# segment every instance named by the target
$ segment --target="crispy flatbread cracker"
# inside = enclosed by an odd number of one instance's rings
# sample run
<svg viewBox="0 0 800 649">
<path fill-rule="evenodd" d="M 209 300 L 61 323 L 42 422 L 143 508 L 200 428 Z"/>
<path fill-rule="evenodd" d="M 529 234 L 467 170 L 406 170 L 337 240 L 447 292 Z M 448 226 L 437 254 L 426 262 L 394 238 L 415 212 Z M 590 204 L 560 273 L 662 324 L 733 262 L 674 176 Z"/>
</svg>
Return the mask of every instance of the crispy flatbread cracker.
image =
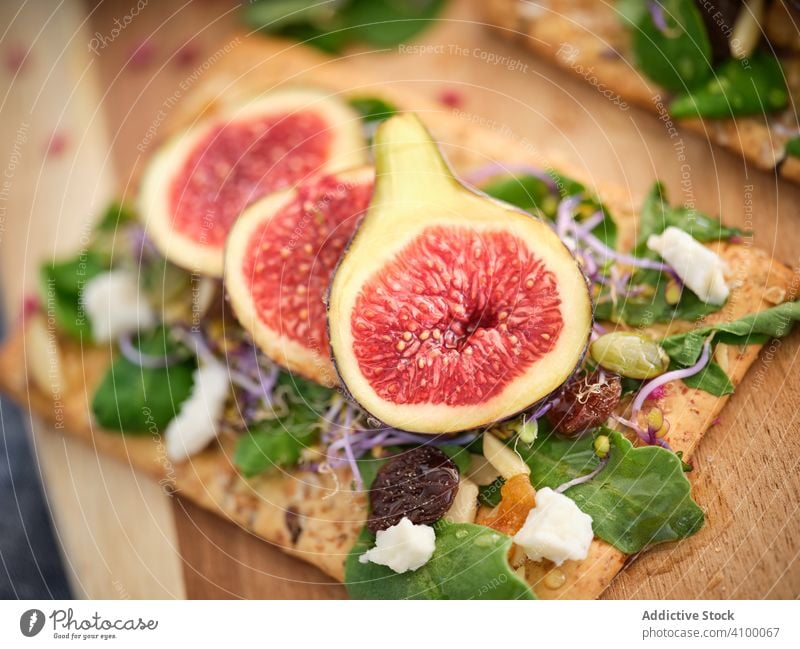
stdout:
<svg viewBox="0 0 800 649">
<path fill-rule="evenodd" d="M 84 347 L 53 332 L 43 314 L 32 314 L 18 324 L 0 351 L 0 388 L 68 433 L 152 475 L 166 487 L 223 516 L 340 580 L 344 578 L 344 560 L 366 518 L 366 496 L 351 491 L 349 470 L 318 474 L 305 471 L 280 472 L 247 480 L 239 476 L 232 463 L 233 440 L 224 437 L 188 461 L 174 466 L 166 457 L 160 433 L 129 437 L 97 429 L 87 410 L 95 388 L 110 363 L 109 347 Z M 173 116 L 170 133 L 225 105 L 284 84 L 313 84 L 347 96 L 366 95 L 385 97 L 404 109 L 416 110 L 443 145 L 455 170 L 463 172 L 491 161 L 518 162 L 554 167 L 578 179 L 586 176 L 532 150 L 526 143 L 505 138 L 408 92 L 356 76 L 343 64 L 285 43 L 242 37 Z M 707 322 L 736 318 L 790 298 L 792 274 L 789 268 L 749 245 L 719 244 L 719 252 L 736 272 L 731 296 L 725 310 L 708 318 Z M 623 566 L 627 557 L 604 541 L 595 538 L 587 560 L 566 562 L 560 569 L 567 579 L 559 588 L 547 587 L 545 578 L 551 566 L 526 562 L 523 571 L 539 597 L 586 599 L 599 596 Z M 674 449 L 690 455 L 727 400 L 677 384 L 660 402 L 673 424 L 667 438 Z M 622 242 L 632 242 L 636 223 L 631 201 L 625 192 L 612 188 L 599 188 L 599 193 L 616 217 Z M 727 371 L 734 385 L 738 385 L 759 352 L 755 346 L 725 349 L 715 358 Z M 676 328 L 689 328 L 691 323 L 676 323 Z"/>
<path fill-rule="evenodd" d="M 579 76 L 591 76 L 628 103 L 640 106 L 654 113 L 662 114 L 668 101 L 668 92 L 658 87 L 634 66 L 628 31 L 620 23 L 612 2 L 598 2 L 594 0 L 538 0 L 531 2 L 516 0 L 488 0 L 482 4 L 487 21 L 504 37 L 519 42 L 542 57 Z M 780 174 L 790 180 L 800 181 L 800 160 L 785 157 L 785 146 L 788 140 L 797 134 L 797 117 L 790 106 L 782 112 L 765 117 L 751 116 L 735 119 L 698 119 L 676 120 L 682 125 L 739 154 L 759 168 L 769 170 L 779 169 Z M 792 97 L 800 94 L 800 60 L 794 54 L 781 60 Z"/>
</svg>

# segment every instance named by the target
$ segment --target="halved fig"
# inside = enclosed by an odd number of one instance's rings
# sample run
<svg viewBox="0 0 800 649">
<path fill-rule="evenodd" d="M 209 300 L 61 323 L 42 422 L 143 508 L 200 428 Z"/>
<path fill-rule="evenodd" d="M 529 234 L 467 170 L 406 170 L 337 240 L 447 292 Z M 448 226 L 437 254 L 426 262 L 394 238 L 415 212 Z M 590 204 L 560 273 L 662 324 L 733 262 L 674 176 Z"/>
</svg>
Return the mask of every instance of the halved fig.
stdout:
<svg viewBox="0 0 800 649">
<path fill-rule="evenodd" d="M 307 89 L 288 89 L 272 92 L 201 122 L 170 140 L 154 156 L 144 174 L 139 201 L 149 234 L 167 259 L 189 270 L 217 277 L 222 275 L 224 243 L 230 228 L 246 206 L 265 195 L 289 186 L 313 174 L 326 173 L 364 164 L 367 160 L 367 151 L 358 115 L 347 105 L 319 90 Z"/>
<path fill-rule="evenodd" d="M 324 299 L 335 267 L 358 222 L 365 212 L 373 190 L 374 172 L 371 167 L 361 167 L 352 170 L 306 179 L 293 188 L 271 194 L 248 207 L 232 227 L 226 247 L 224 283 L 237 318 L 265 354 L 288 369 L 325 385 L 336 385 L 337 378 L 330 359 Z"/>
<path fill-rule="evenodd" d="M 413 113 L 391 117 L 375 133 L 376 187 L 369 208 L 331 282 L 328 317 L 331 346 L 337 371 L 350 396 L 377 419 L 400 429 L 424 433 L 454 432 L 482 426 L 522 412 L 555 390 L 571 376 L 585 353 L 591 328 L 592 311 L 587 282 L 573 256 L 547 223 L 465 187 L 456 179 L 423 125 Z"/>
</svg>

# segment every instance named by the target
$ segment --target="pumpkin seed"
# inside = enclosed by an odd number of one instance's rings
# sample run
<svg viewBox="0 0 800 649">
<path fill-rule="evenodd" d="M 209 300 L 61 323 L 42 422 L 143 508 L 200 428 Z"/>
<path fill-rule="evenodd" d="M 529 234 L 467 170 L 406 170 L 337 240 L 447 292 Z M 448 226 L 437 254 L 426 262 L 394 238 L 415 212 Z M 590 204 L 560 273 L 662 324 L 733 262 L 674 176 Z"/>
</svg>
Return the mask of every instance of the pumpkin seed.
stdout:
<svg viewBox="0 0 800 649">
<path fill-rule="evenodd" d="M 590 353 L 593 360 L 603 368 L 628 378 L 637 379 L 648 379 L 661 375 L 667 370 L 669 363 L 669 357 L 663 349 L 652 339 L 644 335 L 633 332 L 613 332 L 600 337 L 591 344 Z"/>
</svg>

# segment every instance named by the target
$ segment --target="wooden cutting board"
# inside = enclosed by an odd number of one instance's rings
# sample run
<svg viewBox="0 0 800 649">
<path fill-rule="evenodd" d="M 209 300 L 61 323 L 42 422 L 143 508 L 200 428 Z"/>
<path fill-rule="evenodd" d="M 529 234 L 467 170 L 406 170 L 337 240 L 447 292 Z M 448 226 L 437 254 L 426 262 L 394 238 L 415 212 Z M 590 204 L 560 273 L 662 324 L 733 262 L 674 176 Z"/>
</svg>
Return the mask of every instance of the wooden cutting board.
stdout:
<svg viewBox="0 0 800 649">
<path fill-rule="evenodd" d="M 199 66 L 201 70 L 238 26 L 234 2 L 150 2 L 136 14 L 130 2 L 66 3 L 52 15 L 46 3 L 29 3 L 3 2 L 0 24 L 10 26 L 0 42 L 9 89 L 1 105 L 0 135 L 16 165 L 5 218 L 0 218 L 0 267 L 9 313 L 18 311 L 23 291 L 33 287 L 36 264 L 42 257 L 75 248 L 104 201 L 116 193 L 128 193 L 146 155 L 149 132 L 156 131 L 174 102 L 184 97 Z M 684 200 L 744 228 L 757 228 L 753 243 L 798 266 L 800 189 L 781 183 L 687 133 L 671 134 L 663 123 L 634 109 L 622 110 L 586 84 L 495 38 L 481 23 L 471 2 L 453 2 L 444 17 L 411 45 L 390 51 L 348 51 L 353 66 L 455 106 L 475 121 L 588 169 L 596 183 L 620 184 L 638 202 L 656 177 L 664 180 L 674 201 Z M 261 540 L 177 497 L 169 496 L 149 480 L 33 420 L 34 439 L 76 595 L 89 597 L 302 598 L 344 597 L 344 591 L 317 570 L 285 555 Z M 767 348 L 695 455 L 694 493 L 709 515 L 706 527 L 689 541 L 650 552 L 619 576 L 604 596 L 611 598 L 786 598 L 800 595 L 800 436 L 796 433 L 800 374 L 797 370 L 800 335 L 796 334 Z M 21 54 L 31 52 L 18 71 Z"/>
</svg>

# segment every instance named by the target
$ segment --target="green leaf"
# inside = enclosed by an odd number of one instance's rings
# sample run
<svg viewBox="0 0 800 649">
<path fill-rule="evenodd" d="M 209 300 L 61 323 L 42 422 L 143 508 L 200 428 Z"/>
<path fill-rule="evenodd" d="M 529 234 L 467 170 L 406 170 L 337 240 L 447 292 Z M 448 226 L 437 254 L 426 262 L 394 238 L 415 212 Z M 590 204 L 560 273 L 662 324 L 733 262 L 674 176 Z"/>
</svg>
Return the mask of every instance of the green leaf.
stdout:
<svg viewBox="0 0 800 649">
<path fill-rule="evenodd" d="M 491 484 L 483 486 L 479 486 L 479 492 L 478 499 L 483 504 L 490 507 L 495 507 L 500 503 L 501 497 L 501 487 L 505 484 L 505 480 L 502 476 L 498 476 Z"/>
<path fill-rule="evenodd" d="M 188 271 L 159 256 L 151 259 L 144 257 L 140 260 L 135 260 L 138 264 L 138 283 L 150 304 L 156 305 L 162 310 L 166 310 L 171 304 L 178 309 L 187 309 L 192 305 L 187 300 L 187 295 L 191 295 L 192 289 L 192 274 Z"/>
<path fill-rule="evenodd" d="M 785 148 L 785 155 L 793 157 L 800 158 L 800 135 L 791 139 L 786 143 Z"/>
<path fill-rule="evenodd" d="M 451 445 L 442 445 L 437 448 L 443 452 L 451 458 L 456 465 L 461 475 L 463 475 L 468 471 L 470 464 L 470 454 L 463 446 Z"/>
<path fill-rule="evenodd" d="M 335 395 L 335 391 L 294 374 L 282 370 L 276 384 L 276 394 L 285 398 L 286 404 L 295 415 L 314 421 L 327 409 Z"/>
<path fill-rule="evenodd" d="M 581 195 L 582 200 L 578 207 L 579 217 L 586 218 L 602 210 L 605 217 L 591 232 L 607 245 L 613 248 L 616 244 L 617 227 L 607 208 L 580 182 L 549 169 L 548 174 L 556 185 L 556 194 L 552 191 L 549 184 L 542 178 L 529 174 L 514 174 L 501 176 L 492 180 L 481 187 L 486 194 L 532 213 L 537 216 L 551 220 L 555 219 L 560 199 Z"/>
<path fill-rule="evenodd" d="M 102 256 L 91 250 L 84 250 L 74 258 L 64 261 L 44 263 L 40 268 L 40 289 L 41 299 L 48 313 L 52 314 L 59 329 L 73 338 L 91 340 L 91 324 L 85 314 L 80 301 L 83 289 L 88 281 L 99 274 L 108 270 L 108 265 Z"/>
<path fill-rule="evenodd" d="M 670 105 L 670 113 L 677 118 L 705 117 L 710 118 L 726 118 L 748 115 L 760 115 L 785 108 L 790 100 L 784 75 L 779 62 L 773 55 L 765 51 L 758 51 L 747 60 L 730 59 L 721 64 L 712 78 L 704 85 L 674 99 Z"/>
<path fill-rule="evenodd" d="M 445 0 L 417 0 L 413 2 L 405 2 L 398 0 L 339 0 L 335 2 L 321 2 L 317 0 L 261 0 L 245 7 L 242 14 L 243 21 L 252 28 L 297 39 L 324 51 L 334 53 L 339 52 L 355 41 L 361 41 L 374 46 L 389 47 L 406 42 L 427 26 L 443 7 Z"/>
<path fill-rule="evenodd" d="M 319 0 L 263 0 L 245 5 L 243 9 L 243 21 L 254 29 L 262 29 L 272 32 L 276 32 L 289 26 L 303 25 L 323 21 L 330 13 L 330 4 Z"/>
<path fill-rule="evenodd" d="M 540 212 L 552 219 L 555 214 L 557 202 L 545 181 L 535 176 L 528 175 L 499 176 L 481 187 L 482 191 L 493 197 L 530 212 Z"/>
<path fill-rule="evenodd" d="M 193 386 L 193 373 L 196 366 L 193 358 L 162 368 L 144 368 L 129 361 L 123 357 L 118 357 L 110 366 L 94 394 L 91 406 L 95 421 L 103 428 L 130 434 L 153 433 L 163 430 L 179 410 L 181 405 L 190 394 Z M 151 356 L 171 355 L 180 349 L 179 345 L 171 340 L 166 329 L 162 327 L 140 335 L 139 350 Z"/>
<path fill-rule="evenodd" d="M 253 477 L 275 467 L 290 467 L 297 464 L 304 449 L 317 441 L 319 434 L 319 420 L 322 413 L 326 410 L 335 394 L 332 390 L 286 372 L 281 372 L 275 388 L 275 397 L 285 405 L 285 412 L 274 418 L 262 420 L 250 426 L 249 431 L 238 439 L 234 453 L 234 465 L 247 477 Z"/>
<path fill-rule="evenodd" d="M 687 367 L 695 364 L 700 357 L 705 340 L 713 334 L 713 342 L 734 345 L 762 344 L 771 338 L 779 338 L 788 335 L 796 322 L 800 319 L 800 301 L 783 303 L 765 310 L 750 314 L 734 321 L 719 323 L 699 328 L 686 333 L 672 335 L 663 339 L 661 344 L 671 359 L 681 366 Z"/>
<path fill-rule="evenodd" d="M 366 456 L 356 461 L 363 484 L 364 490 L 368 491 L 373 483 L 379 469 L 391 456 L 399 452 L 399 449 L 387 449 L 388 453 L 386 457 L 377 458 Z"/>
<path fill-rule="evenodd" d="M 319 431 L 314 420 L 290 412 L 289 416 L 259 422 L 252 426 L 237 442 L 234 454 L 234 465 L 247 477 L 256 476 L 274 467 L 288 467 L 298 464 L 302 451 L 317 440 Z"/>
<path fill-rule="evenodd" d="M 684 538 L 699 530 L 703 523 L 703 512 L 690 497 L 690 485 L 684 474 L 680 459 L 668 450 L 655 446 L 635 448 L 618 432 L 603 427 L 593 434 L 588 434 L 576 439 L 567 439 L 548 431 L 541 435 L 525 459 L 531 470 L 531 481 L 535 488 L 549 487 L 553 488 L 596 469 L 600 461 L 592 448 L 597 434 L 609 435 L 611 446 L 607 465 L 597 476 L 585 483 L 568 489 L 564 494 L 574 500 L 580 509 L 593 517 L 593 533 L 629 555 L 654 544 Z"/>
<path fill-rule="evenodd" d="M 697 532 L 704 523 L 704 512 L 691 498 L 691 486 L 684 474 L 682 462 L 674 453 L 657 446 L 635 448 L 623 435 L 615 431 L 607 431 L 611 442 L 608 462 L 603 470 L 592 480 L 568 489 L 564 494 L 574 500 L 580 509 L 592 517 L 594 533 L 627 554 L 633 554 L 655 544 L 685 538 Z"/>
<path fill-rule="evenodd" d="M 393 104 L 378 97 L 368 96 L 362 97 L 354 97 L 348 102 L 360 115 L 363 121 L 369 124 L 377 123 L 382 121 L 393 115 L 397 112 L 397 108 Z"/>
<path fill-rule="evenodd" d="M 648 254 L 646 243 L 649 236 L 660 234 L 670 226 L 678 228 L 688 233 L 702 243 L 725 240 L 742 234 L 742 230 L 725 226 L 718 220 L 694 209 L 681 206 L 670 206 L 666 198 L 666 192 L 662 183 L 656 182 L 648 194 L 641 210 L 636 243 L 635 254 L 642 256 Z"/>
<path fill-rule="evenodd" d="M 379 47 L 391 47 L 411 40 L 436 17 L 444 5 L 444 0 L 417 0 L 413 2 L 394 0 L 351 0 L 342 13 L 343 18 L 351 27 L 354 38 Z"/>
<path fill-rule="evenodd" d="M 548 487 L 555 488 L 562 484 L 582 475 L 586 475 L 596 468 L 600 461 L 594 450 L 592 435 L 588 434 L 576 439 L 568 438 L 557 435 L 548 424 L 546 420 L 542 420 L 538 438 L 528 450 L 518 448 L 524 460 L 531 470 L 531 483 L 536 488 Z"/>
<path fill-rule="evenodd" d="M 703 390 L 719 397 L 725 396 L 733 393 L 735 389 L 730 379 L 722 368 L 714 361 L 708 363 L 705 368 L 698 373 L 683 380 L 684 384 L 691 388 Z"/>
<path fill-rule="evenodd" d="M 521 599 L 536 599 L 532 590 L 509 566 L 507 557 L 512 543 L 511 538 L 487 527 L 468 523 L 452 524 L 441 521 L 434 526 L 436 533 L 436 547 L 432 558 L 416 571 L 399 574 L 387 567 L 371 563 L 362 564 L 358 558 L 374 545 L 374 535 L 364 528 L 348 556 L 345 566 L 345 584 L 349 595 L 354 599 L 380 599 L 389 600 L 412 599 L 491 599 L 498 600 Z"/>
<path fill-rule="evenodd" d="M 712 75 L 711 63 L 712 57 L 710 40 L 699 9 L 693 0 L 660 0 L 657 4 L 661 6 L 667 27 L 664 34 L 655 23 L 650 11 L 638 11 L 638 21 L 632 29 L 632 49 L 637 66 L 651 79 L 671 91 L 680 92 L 699 86 Z"/>
<path fill-rule="evenodd" d="M 629 285 L 650 287 L 650 294 L 612 301 L 608 289 L 604 288 L 598 299 L 595 310 L 595 319 L 622 322 L 637 327 L 649 326 L 655 323 L 679 320 L 694 321 L 719 310 L 723 306 L 705 303 L 689 290 L 684 290 L 677 304 L 670 304 L 665 297 L 670 278 L 669 275 L 653 270 L 641 270 L 634 273 Z M 649 235 L 662 233 L 667 227 L 672 226 L 685 230 L 701 242 L 722 240 L 741 234 L 740 230 L 722 225 L 718 220 L 695 210 L 680 206 L 672 208 L 667 202 L 664 187 L 657 182 L 648 194 L 642 207 L 636 243 L 632 253 L 639 258 L 658 259 L 657 255 L 648 249 L 646 243 Z"/>
<path fill-rule="evenodd" d="M 96 226 L 96 230 L 102 232 L 115 232 L 121 226 L 126 225 L 136 220 L 136 214 L 130 206 L 118 201 L 114 201 L 108 205 L 103 215 Z"/>
</svg>

